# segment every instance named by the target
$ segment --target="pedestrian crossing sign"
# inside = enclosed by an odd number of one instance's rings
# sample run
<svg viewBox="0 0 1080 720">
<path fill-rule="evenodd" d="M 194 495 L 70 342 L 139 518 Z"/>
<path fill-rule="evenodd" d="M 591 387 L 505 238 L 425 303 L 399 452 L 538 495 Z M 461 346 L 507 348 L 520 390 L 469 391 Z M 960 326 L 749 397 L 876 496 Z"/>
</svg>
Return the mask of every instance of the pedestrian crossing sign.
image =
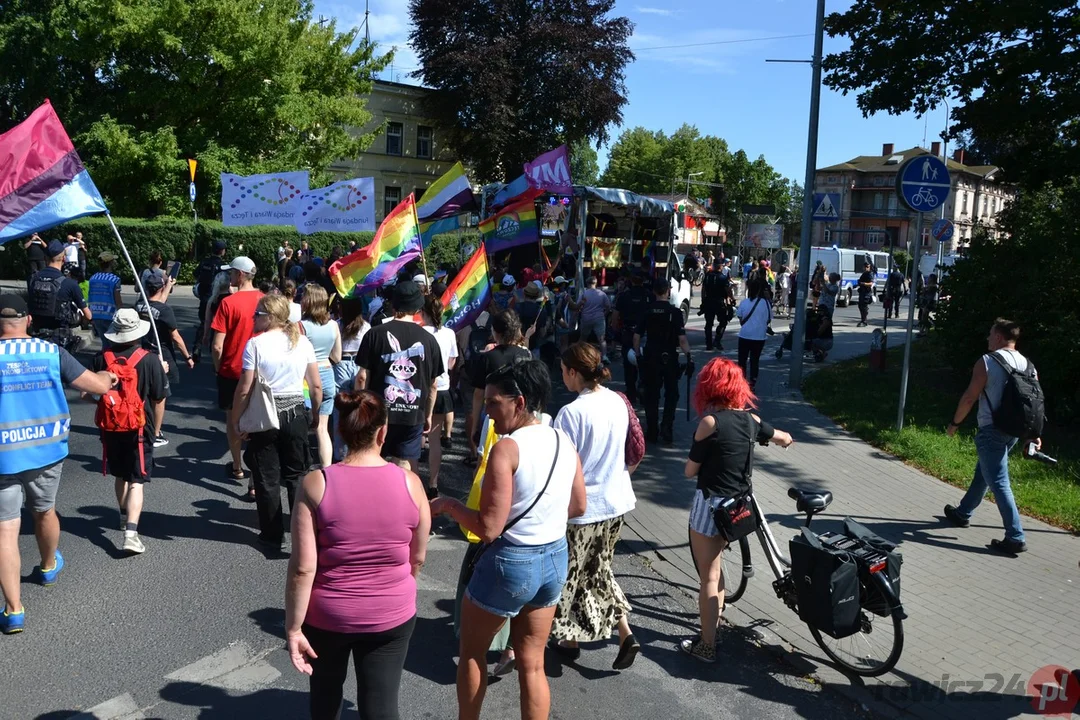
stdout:
<svg viewBox="0 0 1080 720">
<path fill-rule="evenodd" d="M 814 193 L 814 208 L 812 220 L 816 222 L 830 222 L 839 220 L 839 215 L 840 195 L 837 193 Z"/>
</svg>

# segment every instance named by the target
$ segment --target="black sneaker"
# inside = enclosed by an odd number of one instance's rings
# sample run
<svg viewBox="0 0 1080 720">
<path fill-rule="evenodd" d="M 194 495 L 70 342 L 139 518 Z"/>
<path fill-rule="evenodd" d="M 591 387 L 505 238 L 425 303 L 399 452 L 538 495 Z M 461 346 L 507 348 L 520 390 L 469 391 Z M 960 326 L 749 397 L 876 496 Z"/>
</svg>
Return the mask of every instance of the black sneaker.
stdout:
<svg viewBox="0 0 1080 720">
<path fill-rule="evenodd" d="M 442 437 L 440 441 L 441 442 L 441 446 L 444 450 L 448 450 L 452 449 L 452 438 L 448 437 Z"/>
<path fill-rule="evenodd" d="M 944 516 L 954 525 L 961 528 L 967 528 L 970 524 L 970 520 L 960 515 L 957 509 L 951 505 L 946 505 L 944 508 Z"/>
<path fill-rule="evenodd" d="M 670 429 L 662 429 L 660 435 L 660 440 L 665 446 L 669 446 L 673 444 L 673 431 Z"/>
<path fill-rule="evenodd" d="M 1002 540 L 995 539 L 990 542 L 990 547 L 999 552 L 1008 555 L 1016 555 L 1027 551 L 1026 543 L 1019 541 L 1006 539 Z"/>
</svg>

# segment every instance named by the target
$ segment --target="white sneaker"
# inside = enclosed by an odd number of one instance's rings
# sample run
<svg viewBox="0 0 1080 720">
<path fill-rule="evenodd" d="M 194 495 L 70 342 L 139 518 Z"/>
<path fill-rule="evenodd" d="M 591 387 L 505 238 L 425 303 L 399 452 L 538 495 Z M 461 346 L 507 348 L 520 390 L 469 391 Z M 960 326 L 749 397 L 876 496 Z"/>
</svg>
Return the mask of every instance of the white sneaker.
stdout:
<svg viewBox="0 0 1080 720">
<path fill-rule="evenodd" d="M 126 533 L 124 538 L 123 549 L 127 552 L 134 554 L 140 554 L 145 552 L 145 546 L 136 532 L 129 535 Z"/>
<path fill-rule="evenodd" d="M 153 448 L 157 448 L 165 446 L 169 444 L 169 440 L 161 434 L 158 434 L 153 440 L 152 444 Z"/>
</svg>

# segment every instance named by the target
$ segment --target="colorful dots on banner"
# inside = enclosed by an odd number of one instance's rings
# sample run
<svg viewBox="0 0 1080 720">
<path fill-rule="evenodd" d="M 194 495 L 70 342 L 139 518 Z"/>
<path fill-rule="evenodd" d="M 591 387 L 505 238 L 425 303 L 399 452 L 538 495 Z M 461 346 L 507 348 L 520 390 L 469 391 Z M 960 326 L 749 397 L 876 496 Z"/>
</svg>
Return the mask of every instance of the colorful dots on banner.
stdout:
<svg viewBox="0 0 1080 720">
<path fill-rule="evenodd" d="M 239 205 L 239 201 L 245 199 L 250 196 L 254 199 L 276 206 L 285 205 L 300 194 L 299 189 L 287 180 L 282 178 L 272 178 L 258 182 L 248 187 L 240 183 L 234 178 L 229 178 L 229 183 L 239 189 L 241 193 L 229 208 L 234 209 Z M 277 198 L 273 198 L 256 191 L 264 185 L 268 185 L 277 183 Z M 287 189 L 289 194 L 284 194 Z"/>
<path fill-rule="evenodd" d="M 302 216 L 306 216 L 317 207 L 325 202 L 332 208 L 342 212 L 348 212 L 357 208 L 368 199 L 368 196 L 360 194 L 360 189 L 352 185 L 346 185 L 335 188 L 331 191 L 323 192 L 320 197 L 315 197 L 311 199 L 313 195 L 317 195 L 318 191 L 306 195 L 312 201 L 302 213 Z M 334 201 L 328 200 L 331 196 L 337 194 Z M 344 198 L 339 197 L 344 190 Z M 345 202 L 339 202 L 342 198 Z"/>
</svg>

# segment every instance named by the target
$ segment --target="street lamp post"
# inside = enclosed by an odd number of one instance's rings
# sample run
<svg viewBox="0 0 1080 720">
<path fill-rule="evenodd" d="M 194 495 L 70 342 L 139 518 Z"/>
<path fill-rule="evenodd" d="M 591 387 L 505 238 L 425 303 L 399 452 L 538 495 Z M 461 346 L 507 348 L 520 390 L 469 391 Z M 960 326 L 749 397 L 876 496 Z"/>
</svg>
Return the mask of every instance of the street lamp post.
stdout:
<svg viewBox="0 0 1080 720">
<path fill-rule="evenodd" d="M 814 180 L 816 168 L 822 65 L 825 0 L 817 0 L 816 23 L 808 136 L 804 197 L 797 282 L 794 325 L 792 336 L 792 349 L 789 376 L 789 389 L 796 390 L 800 389 L 803 367 L 803 347 L 806 328 L 805 313 L 809 284 L 814 187 Z"/>
</svg>

